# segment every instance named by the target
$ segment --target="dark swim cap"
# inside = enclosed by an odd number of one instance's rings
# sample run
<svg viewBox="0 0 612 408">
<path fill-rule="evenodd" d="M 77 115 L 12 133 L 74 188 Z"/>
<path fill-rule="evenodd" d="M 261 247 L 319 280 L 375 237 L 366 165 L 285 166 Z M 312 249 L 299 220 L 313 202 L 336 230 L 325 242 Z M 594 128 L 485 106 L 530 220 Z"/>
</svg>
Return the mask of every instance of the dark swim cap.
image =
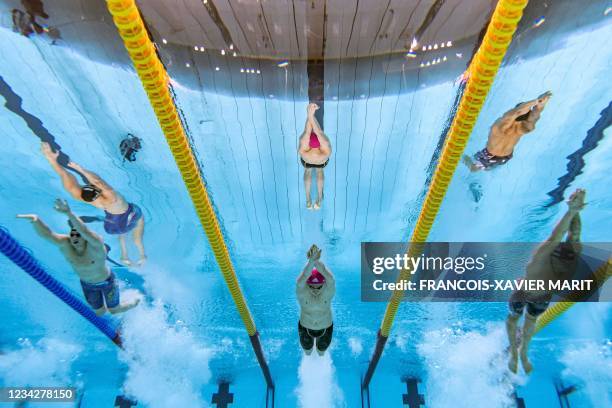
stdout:
<svg viewBox="0 0 612 408">
<path fill-rule="evenodd" d="M 86 184 L 88 185 L 83 186 L 81 192 L 81 197 L 84 201 L 89 202 L 91 202 L 98 198 L 101 193 L 101 190 L 95 186 L 90 184 Z"/>
</svg>

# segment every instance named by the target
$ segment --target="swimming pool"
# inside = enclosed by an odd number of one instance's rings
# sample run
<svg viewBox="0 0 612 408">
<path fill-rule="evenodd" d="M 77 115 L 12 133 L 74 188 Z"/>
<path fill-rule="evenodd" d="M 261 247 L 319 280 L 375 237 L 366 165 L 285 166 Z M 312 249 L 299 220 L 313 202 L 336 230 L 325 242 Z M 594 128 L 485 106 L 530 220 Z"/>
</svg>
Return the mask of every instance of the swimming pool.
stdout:
<svg viewBox="0 0 612 408">
<path fill-rule="evenodd" d="M 323 62 L 324 128 L 335 151 L 325 171 L 325 196 L 321 212 L 305 210 L 301 167 L 296 152 L 310 92 L 309 65 L 304 59 L 235 57 L 229 48 L 222 52 L 191 36 L 206 9 L 189 1 L 175 6 L 194 17 L 181 32 L 160 4 L 141 7 L 171 79 L 176 101 L 200 163 L 245 297 L 256 324 L 275 384 L 275 407 L 362 406 L 361 380 L 370 359 L 386 304 L 360 302 L 360 242 L 409 240 L 461 87 L 456 79 L 464 72 L 493 2 L 450 1 L 443 5 L 430 38 L 454 42 L 443 49 L 421 51 L 414 61 L 403 52 L 389 53 L 412 9 L 415 20 L 424 21 L 429 6 L 389 1 L 386 6 L 328 0 L 327 50 L 345 50 Z M 1 143 L 0 222 L 69 289 L 80 297 L 80 284 L 57 249 L 39 238 L 27 223 L 14 217 L 18 213 L 37 213 L 57 231 L 66 230 L 65 218 L 51 209 L 55 197 L 69 198 L 39 150 L 40 136 L 50 135 L 72 159 L 95 171 L 143 209 L 148 262 L 143 268 L 116 268 L 116 276 L 147 295 L 144 303 L 123 316 L 123 351 L 9 261 L 1 256 L 0 306 L 4 317 L 0 339 L 1 386 L 77 386 L 83 407 L 112 407 L 119 395 L 132 396 L 140 406 L 167 407 L 223 406 L 210 401 L 226 381 L 236 407 L 266 407 L 266 386 L 245 331 L 160 128 L 104 3 L 76 6 L 63 1 L 44 2 L 51 21 L 63 34 L 55 45 L 45 35 L 27 38 L 11 31 L 10 11 L 18 2 L 1 1 L 0 74 L 17 109 L 0 108 Z M 554 94 L 535 131 L 517 146 L 514 160 L 494 171 L 471 174 L 463 165 L 457 169 L 429 238 L 433 241 L 532 242 L 545 239 L 566 207 L 557 198 L 583 186 L 589 193 L 583 220 L 583 241 L 609 242 L 612 201 L 609 193 L 610 47 L 611 28 L 606 1 L 529 3 L 465 151 L 481 149 L 493 121 L 517 103 L 551 89 Z M 560 404 L 554 384 L 579 388 L 567 396 L 572 407 L 610 406 L 611 316 L 609 303 L 576 305 L 534 338 L 531 351 L 535 373 L 508 381 L 504 357 L 506 304 L 497 303 L 402 303 L 388 344 L 370 386 L 371 407 L 402 407 L 403 394 L 410 394 L 404 378 L 416 378 L 426 406 L 515 406 L 514 392 L 528 407 Z M 334 341 L 325 358 L 304 358 L 297 337 L 298 306 L 293 288 L 312 242 L 323 248 L 323 258 L 337 277 L 337 292 L 334 302 Z M 276 47 L 300 54 L 307 43 L 308 5 L 298 1 L 276 13 L 272 1 L 256 5 L 282 28 L 295 27 L 295 40 L 276 33 L 272 20 L 268 40 L 277 39 Z M 118 145 L 128 132 L 143 139 L 135 162 L 123 161 Z M 118 240 L 105 235 L 101 222 L 89 223 L 111 246 L 109 257 L 119 260 Z M 70 200 L 78 215 L 101 215 L 98 209 Z M 444 37 L 452 25 L 468 30 L 470 18 L 478 22 L 460 37 Z M 251 14 L 249 2 L 226 2 L 237 13 Z M 228 21 L 226 4 L 209 0 L 220 9 L 219 19 Z M 28 113 L 42 122 L 33 130 L 25 124 Z M 212 41 L 225 32 L 202 28 Z M 229 23 L 226 29 L 236 35 L 238 27 Z"/>
</svg>

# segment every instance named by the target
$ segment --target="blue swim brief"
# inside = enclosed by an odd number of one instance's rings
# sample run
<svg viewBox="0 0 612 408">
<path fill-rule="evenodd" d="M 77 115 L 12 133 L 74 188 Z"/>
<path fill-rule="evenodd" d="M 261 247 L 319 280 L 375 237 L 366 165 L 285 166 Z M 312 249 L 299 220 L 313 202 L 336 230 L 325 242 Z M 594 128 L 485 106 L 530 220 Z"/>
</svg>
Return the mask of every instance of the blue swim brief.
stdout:
<svg viewBox="0 0 612 408">
<path fill-rule="evenodd" d="M 115 277 L 113 273 L 104 281 L 94 284 L 81 281 L 82 290 L 85 297 L 90 306 L 94 309 L 99 309 L 103 307 L 106 302 L 106 308 L 114 308 L 120 305 L 120 296 L 119 289 L 115 282 Z"/>
<path fill-rule="evenodd" d="M 112 214 L 105 211 L 104 230 L 109 234 L 118 235 L 126 233 L 134 229 L 138 221 L 142 216 L 142 211 L 137 205 L 130 203 L 127 210 L 122 214 Z"/>
</svg>

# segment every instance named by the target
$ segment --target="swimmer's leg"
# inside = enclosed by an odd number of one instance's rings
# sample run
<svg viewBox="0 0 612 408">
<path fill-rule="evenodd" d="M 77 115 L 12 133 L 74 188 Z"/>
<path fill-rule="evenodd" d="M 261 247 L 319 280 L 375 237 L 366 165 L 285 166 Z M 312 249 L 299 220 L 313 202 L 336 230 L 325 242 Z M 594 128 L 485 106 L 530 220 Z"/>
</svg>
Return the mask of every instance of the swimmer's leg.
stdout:
<svg viewBox="0 0 612 408">
<path fill-rule="evenodd" d="M 140 256 L 138 263 L 138 265 L 143 265 L 147 259 L 145 253 L 143 242 L 144 228 L 144 217 L 141 217 L 138 221 L 136 226 L 133 232 L 133 239 L 135 244 L 138 249 Z"/>
<path fill-rule="evenodd" d="M 318 197 L 315 203 L 314 208 L 315 209 L 319 209 L 321 206 L 323 198 L 324 176 L 324 169 L 322 168 L 318 168 L 316 169 L 317 179 L 317 187 Z"/>
<path fill-rule="evenodd" d="M 333 325 L 328 328 L 324 330 L 324 332 L 321 336 L 317 338 L 316 343 L 317 352 L 319 356 L 323 356 L 330 345 L 332 340 L 333 334 Z"/>
<path fill-rule="evenodd" d="M 507 318 L 506 323 L 506 327 L 509 343 L 509 350 L 510 356 L 509 360 L 508 365 L 509 370 L 516 374 L 518 367 L 518 355 L 517 332 L 517 328 L 518 322 L 520 315 L 514 313 L 510 313 Z"/>
<path fill-rule="evenodd" d="M 312 207 L 311 194 L 312 172 L 312 168 L 305 168 L 304 173 L 304 181 L 306 196 L 306 207 L 309 209 L 313 208 Z"/>
<path fill-rule="evenodd" d="M 305 328 L 298 321 L 298 332 L 300 344 L 306 355 L 310 355 L 313 350 L 315 342 L 314 338 L 310 335 L 307 329 Z"/>
<path fill-rule="evenodd" d="M 129 259 L 125 237 L 125 234 L 122 234 L 118 237 L 120 245 L 121 256 L 120 260 L 123 265 L 129 266 L 131 265 L 131 261 Z"/>
<path fill-rule="evenodd" d="M 476 172 L 481 170 L 481 167 L 477 165 L 473 162 L 472 158 L 467 155 L 463 155 L 462 162 L 468 167 L 471 172 Z"/>
<path fill-rule="evenodd" d="M 133 308 L 139 304 L 141 298 L 137 298 L 133 300 L 133 301 L 120 304 L 119 306 L 111 308 L 108 309 L 111 314 L 114 314 L 121 313 Z"/>
<path fill-rule="evenodd" d="M 103 306 L 102 307 L 98 309 L 94 309 L 94 311 L 97 316 L 101 316 L 105 314 L 107 309 L 105 308 L 107 307 Z"/>
<path fill-rule="evenodd" d="M 526 312 L 525 316 L 521 339 L 520 350 L 520 356 L 524 371 L 528 374 L 532 371 L 533 367 L 529 360 L 527 355 L 530 342 L 535 330 L 535 326 L 537 318 Z"/>
</svg>

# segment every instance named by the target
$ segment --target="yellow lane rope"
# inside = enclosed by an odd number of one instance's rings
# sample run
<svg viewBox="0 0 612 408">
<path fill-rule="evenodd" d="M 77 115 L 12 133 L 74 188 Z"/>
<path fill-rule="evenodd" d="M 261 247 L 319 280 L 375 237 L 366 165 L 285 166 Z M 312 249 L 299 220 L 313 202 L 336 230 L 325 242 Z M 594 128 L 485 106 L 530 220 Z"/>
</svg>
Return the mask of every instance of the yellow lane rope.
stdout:
<svg viewBox="0 0 612 408">
<path fill-rule="evenodd" d="M 198 168 L 194 154 L 189 144 L 168 86 L 169 78 L 167 73 L 156 53 L 155 47 L 148 35 L 134 0 L 107 0 L 107 5 L 152 106 L 180 172 L 199 218 L 207 236 L 220 269 L 243 322 L 250 337 L 256 333 L 256 327 L 241 290 L 215 213 Z"/>
<path fill-rule="evenodd" d="M 454 118 L 445 144 L 411 238 L 411 244 L 407 252 L 409 256 L 417 256 L 421 253 L 422 243 L 426 241 L 441 204 L 487 95 L 508 48 L 528 0 L 500 0 L 495 9 L 483 40 L 469 68 L 469 79 L 456 114 Z M 404 291 L 398 290 L 393 293 L 387 306 L 380 330 L 381 335 L 388 337 Z M 401 270 L 399 279 L 411 279 L 411 269 Z"/>
<path fill-rule="evenodd" d="M 535 333 L 538 332 L 566 311 L 577 302 L 565 301 L 563 302 L 558 302 L 550 307 L 541 315 L 539 317 L 536 324 Z M 596 287 L 601 287 L 612 274 L 612 258 L 609 258 L 608 261 L 598 268 L 593 274 L 594 279 L 597 283 Z"/>
</svg>

